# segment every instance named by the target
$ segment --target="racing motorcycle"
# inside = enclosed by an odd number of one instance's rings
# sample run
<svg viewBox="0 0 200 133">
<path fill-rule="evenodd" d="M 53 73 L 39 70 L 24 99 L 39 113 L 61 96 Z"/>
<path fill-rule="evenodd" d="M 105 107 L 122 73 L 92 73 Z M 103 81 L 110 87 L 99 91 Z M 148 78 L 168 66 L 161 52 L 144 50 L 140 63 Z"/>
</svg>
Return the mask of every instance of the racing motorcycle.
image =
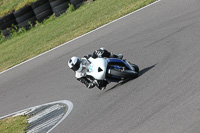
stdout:
<svg viewBox="0 0 200 133">
<path fill-rule="evenodd" d="M 123 81 L 129 79 L 133 79 L 137 77 L 138 77 L 139 69 L 139 67 L 138 66 L 127 61 L 127 60 L 115 58 L 99 58 L 93 59 L 95 58 L 91 58 L 87 59 L 89 62 L 87 66 L 86 64 L 87 70 L 86 74 L 89 75 L 98 80 L 105 80 L 109 82 L 118 82 Z"/>
</svg>

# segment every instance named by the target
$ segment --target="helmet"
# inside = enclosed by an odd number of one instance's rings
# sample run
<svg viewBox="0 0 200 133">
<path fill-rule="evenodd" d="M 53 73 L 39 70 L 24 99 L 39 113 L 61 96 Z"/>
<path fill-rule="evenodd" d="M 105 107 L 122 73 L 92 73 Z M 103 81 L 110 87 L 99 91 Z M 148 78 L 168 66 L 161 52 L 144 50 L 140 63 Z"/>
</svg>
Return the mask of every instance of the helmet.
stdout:
<svg viewBox="0 0 200 133">
<path fill-rule="evenodd" d="M 79 70 L 80 66 L 82 66 L 81 63 L 81 61 L 79 57 L 77 57 L 73 56 L 68 62 L 68 64 L 69 68 L 70 68 L 74 71 L 75 71 Z M 81 68 L 82 68 L 82 67 L 81 67 Z"/>
</svg>

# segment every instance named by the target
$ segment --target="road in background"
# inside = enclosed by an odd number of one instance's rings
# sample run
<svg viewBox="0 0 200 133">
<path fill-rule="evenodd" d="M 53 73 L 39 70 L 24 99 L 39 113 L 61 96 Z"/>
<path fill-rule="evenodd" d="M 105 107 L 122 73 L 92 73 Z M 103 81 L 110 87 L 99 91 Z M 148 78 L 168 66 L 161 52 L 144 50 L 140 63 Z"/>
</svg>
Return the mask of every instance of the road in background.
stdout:
<svg viewBox="0 0 200 133">
<path fill-rule="evenodd" d="M 54 101 L 63 100 L 70 100 L 74 104 L 74 108 L 68 117 L 51 132 L 60 133 L 143 133 L 199 133 L 200 129 L 200 70 L 199 72 L 200 64 L 200 7 L 200 0 L 162 0 L 162 1 L 109 25 L 53 51 L 0 75 L 0 116 L 2 116 L 29 107 Z M 113 52 L 124 54 L 124 58 L 136 64 L 141 68 L 140 77 L 122 85 L 110 84 L 104 92 L 97 89 L 88 90 L 84 85 L 80 83 L 74 78 L 74 74 L 67 66 L 68 59 L 73 55 L 82 56 L 92 52 L 100 47 L 104 47 Z"/>
</svg>

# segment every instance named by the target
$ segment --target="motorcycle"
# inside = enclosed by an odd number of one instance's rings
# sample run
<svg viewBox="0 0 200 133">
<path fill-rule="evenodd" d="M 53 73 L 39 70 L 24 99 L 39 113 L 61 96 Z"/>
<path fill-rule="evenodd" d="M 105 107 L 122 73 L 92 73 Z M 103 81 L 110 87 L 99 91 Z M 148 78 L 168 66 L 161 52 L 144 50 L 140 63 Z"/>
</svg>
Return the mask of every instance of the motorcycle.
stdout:
<svg viewBox="0 0 200 133">
<path fill-rule="evenodd" d="M 138 77 L 139 69 L 139 67 L 138 66 L 127 61 L 123 59 L 113 58 L 99 58 L 93 59 L 95 58 L 89 58 L 88 61 L 89 62 L 87 66 L 87 70 L 86 74 L 91 76 L 97 80 L 105 80 L 109 82 L 118 82 L 123 81 L 129 79 L 133 79 Z"/>
</svg>

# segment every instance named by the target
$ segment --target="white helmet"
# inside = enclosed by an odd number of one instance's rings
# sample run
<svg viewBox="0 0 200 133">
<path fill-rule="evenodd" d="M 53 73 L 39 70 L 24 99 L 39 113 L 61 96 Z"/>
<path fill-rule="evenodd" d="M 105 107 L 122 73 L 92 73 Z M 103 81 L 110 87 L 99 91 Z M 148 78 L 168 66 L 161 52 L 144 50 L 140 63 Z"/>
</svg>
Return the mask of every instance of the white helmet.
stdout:
<svg viewBox="0 0 200 133">
<path fill-rule="evenodd" d="M 69 68 L 73 70 L 73 71 L 77 71 L 78 70 L 81 68 L 82 68 L 81 61 L 79 57 L 77 57 L 73 56 L 68 62 L 68 64 Z"/>
</svg>

